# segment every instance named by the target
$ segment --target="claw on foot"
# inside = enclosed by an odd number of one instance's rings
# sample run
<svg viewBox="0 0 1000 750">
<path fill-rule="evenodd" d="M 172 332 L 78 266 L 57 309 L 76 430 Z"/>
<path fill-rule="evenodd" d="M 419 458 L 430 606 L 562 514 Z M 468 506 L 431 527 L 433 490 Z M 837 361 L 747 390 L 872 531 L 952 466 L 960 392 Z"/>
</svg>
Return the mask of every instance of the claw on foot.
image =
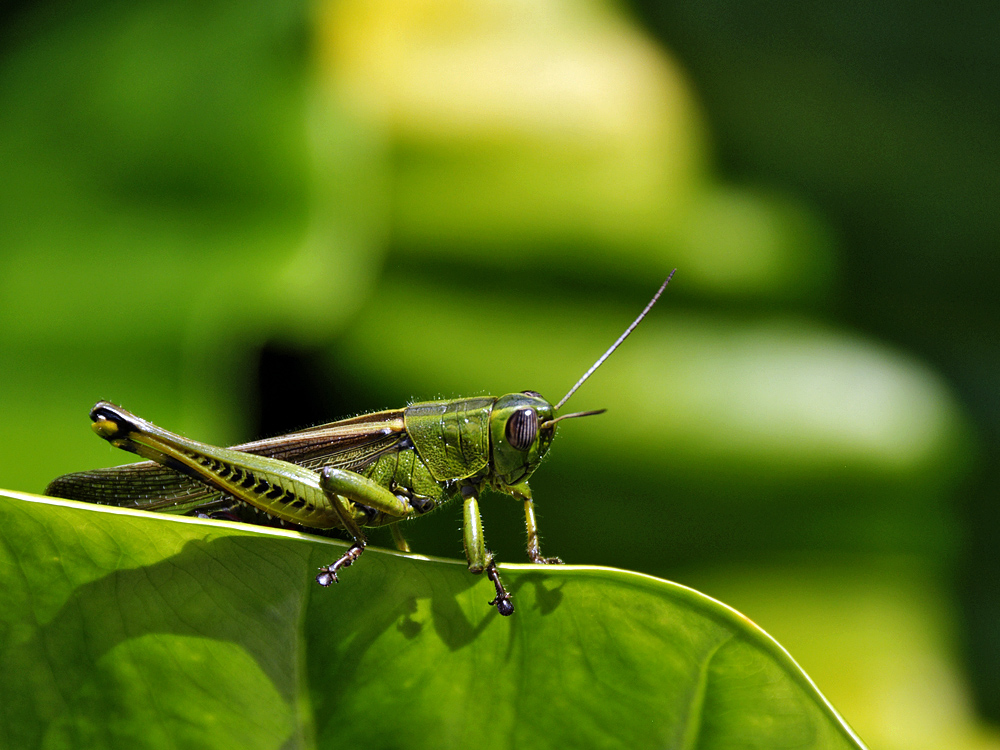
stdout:
<svg viewBox="0 0 1000 750">
<path fill-rule="evenodd" d="M 337 571 L 342 568 L 350 566 L 361 555 L 364 550 L 364 545 L 355 543 L 333 564 L 319 568 L 320 573 L 316 578 L 317 582 L 322 586 L 326 587 L 335 582 L 339 582 Z"/>
<path fill-rule="evenodd" d="M 491 560 L 486 569 L 486 573 L 488 577 L 494 584 L 496 591 L 496 596 L 489 604 L 496 607 L 500 615 L 505 616 L 513 615 L 514 609 L 511 599 L 511 595 L 505 589 L 502 584 L 494 562 Z"/>
<path fill-rule="evenodd" d="M 540 555 L 530 555 L 530 561 L 534 564 L 557 565 L 565 564 L 559 557 L 544 557 Z"/>
</svg>

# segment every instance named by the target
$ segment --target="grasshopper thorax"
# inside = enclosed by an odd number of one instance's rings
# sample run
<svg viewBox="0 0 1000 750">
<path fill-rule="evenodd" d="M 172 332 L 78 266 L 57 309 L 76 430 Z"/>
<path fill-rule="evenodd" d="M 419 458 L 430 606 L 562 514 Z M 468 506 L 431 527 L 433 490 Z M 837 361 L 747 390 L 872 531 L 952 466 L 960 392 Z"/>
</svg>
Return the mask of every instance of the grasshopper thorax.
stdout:
<svg viewBox="0 0 1000 750">
<path fill-rule="evenodd" d="M 508 394 L 497 398 L 492 410 L 490 421 L 492 472 L 496 481 L 503 486 L 512 486 L 526 480 L 538 466 L 550 446 L 556 428 L 552 422 L 555 412 L 554 406 L 536 392 L 526 391 L 521 393 Z"/>
</svg>

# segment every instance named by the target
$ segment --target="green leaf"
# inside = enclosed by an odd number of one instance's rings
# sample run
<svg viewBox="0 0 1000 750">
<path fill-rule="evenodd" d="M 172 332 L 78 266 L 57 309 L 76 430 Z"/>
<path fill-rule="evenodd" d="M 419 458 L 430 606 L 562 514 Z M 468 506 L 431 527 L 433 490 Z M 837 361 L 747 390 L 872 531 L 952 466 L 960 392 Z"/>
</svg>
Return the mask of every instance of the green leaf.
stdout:
<svg viewBox="0 0 1000 750">
<path fill-rule="evenodd" d="M 328 590 L 312 582 L 316 568 L 337 558 L 344 544 L 287 531 L 152 514 L 4 492 L 0 503 L 0 747 L 89 747 L 305 748 L 320 747 L 477 747 L 860 748 L 862 744 L 787 653 L 752 622 L 724 605 L 680 585 L 620 570 L 590 567 L 502 566 L 502 576 L 514 594 L 515 616 L 503 619 L 487 603 L 494 593 L 488 580 L 470 575 L 461 563 L 371 549 Z"/>
</svg>

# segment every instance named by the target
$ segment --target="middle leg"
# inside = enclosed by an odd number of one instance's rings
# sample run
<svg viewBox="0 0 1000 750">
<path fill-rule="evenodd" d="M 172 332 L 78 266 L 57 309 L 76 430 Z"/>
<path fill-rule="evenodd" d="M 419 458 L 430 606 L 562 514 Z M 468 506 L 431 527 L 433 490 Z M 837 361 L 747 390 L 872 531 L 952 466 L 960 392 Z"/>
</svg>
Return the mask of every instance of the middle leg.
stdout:
<svg viewBox="0 0 1000 750">
<path fill-rule="evenodd" d="M 496 596 L 489 604 L 496 607 L 500 615 L 508 616 L 514 613 L 511 594 L 506 591 L 500 579 L 492 553 L 486 549 L 481 516 L 479 510 L 477 492 L 473 486 L 464 486 L 461 491 L 463 502 L 463 539 L 469 570 L 477 574 L 485 571 L 488 577 L 495 586 Z"/>
</svg>

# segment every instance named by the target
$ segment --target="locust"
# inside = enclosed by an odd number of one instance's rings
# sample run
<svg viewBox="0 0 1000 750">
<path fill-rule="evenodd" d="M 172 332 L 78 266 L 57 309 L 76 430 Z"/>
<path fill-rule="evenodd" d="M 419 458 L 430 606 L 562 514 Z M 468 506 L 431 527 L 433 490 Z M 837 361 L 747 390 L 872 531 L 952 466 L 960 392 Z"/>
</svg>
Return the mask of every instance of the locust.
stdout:
<svg viewBox="0 0 1000 750">
<path fill-rule="evenodd" d="M 625 340 L 656 303 L 677 270 L 672 271 L 640 314 L 555 405 L 531 390 L 494 397 L 475 397 L 412 403 L 403 408 L 365 414 L 266 439 L 225 448 L 194 441 L 165 430 L 109 402 L 100 401 L 90 410 L 93 431 L 112 445 L 145 458 L 145 462 L 69 474 L 56 478 L 45 491 L 50 496 L 151 511 L 294 527 L 304 531 L 345 530 L 353 544 L 336 561 L 319 569 L 316 581 L 325 587 L 339 580 L 338 572 L 358 561 L 368 542 L 363 528 L 389 526 L 398 550 L 410 552 L 398 523 L 425 514 L 455 499 L 462 502 L 464 552 L 470 573 L 486 573 L 497 593 L 490 603 L 503 616 L 514 614 L 512 596 L 503 586 L 493 554 L 486 546 L 479 506 L 480 493 L 488 487 L 524 502 L 528 559 L 535 564 L 561 564 L 559 557 L 543 557 L 529 479 L 551 447 L 559 421 L 604 413 L 604 409 L 558 415 L 564 404 Z"/>
</svg>

